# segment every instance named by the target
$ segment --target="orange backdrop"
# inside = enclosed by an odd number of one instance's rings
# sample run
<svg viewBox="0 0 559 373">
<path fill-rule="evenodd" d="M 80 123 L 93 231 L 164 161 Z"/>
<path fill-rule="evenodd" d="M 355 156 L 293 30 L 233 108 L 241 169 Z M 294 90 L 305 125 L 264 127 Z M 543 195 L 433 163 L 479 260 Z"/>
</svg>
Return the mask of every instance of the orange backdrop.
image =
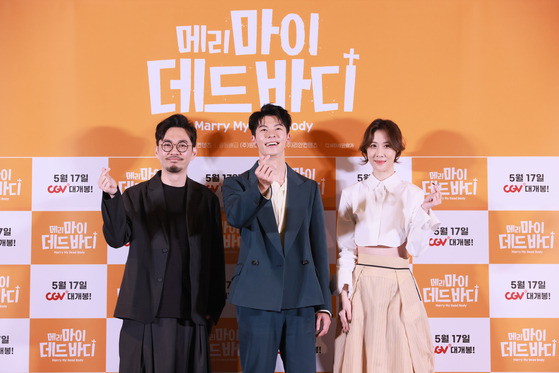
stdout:
<svg viewBox="0 0 559 373">
<path fill-rule="evenodd" d="M 336 252 L 335 233 L 336 208 L 342 188 L 366 176 L 370 167 L 358 165 L 359 146 L 364 128 L 375 118 L 393 119 L 402 129 L 408 145 L 399 166 L 403 177 L 425 190 L 436 181 L 444 191 L 443 204 L 437 209 L 443 222 L 428 256 L 411 264 L 430 319 L 438 371 L 556 371 L 559 364 L 555 342 L 559 335 L 559 279 L 559 254 L 553 239 L 559 207 L 559 125 L 559 2 L 554 0 L 422 0 L 271 1 L 95 0 L 1 0 L 0 5 L 0 285 L 0 371 L 117 371 L 119 321 L 112 317 L 128 248 L 105 251 L 96 185 L 99 168 L 110 166 L 122 190 L 148 179 L 160 167 L 154 156 L 154 125 L 174 112 L 182 112 L 194 122 L 198 131 L 198 158 L 189 166 L 189 176 L 204 183 L 220 196 L 223 177 L 249 169 L 257 154 L 246 126 L 250 113 L 269 101 L 284 105 L 294 117 L 287 161 L 296 171 L 318 182 L 324 203 L 331 269 L 334 273 Z M 228 306 L 209 340 L 214 372 L 239 371 L 237 326 L 233 307 Z M 233 272 L 241 236 L 223 220 L 228 280 Z M 316 343 L 318 372 L 331 372 L 334 331 Z M 72 330 L 81 332 L 76 340 L 63 337 Z M 70 356 L 81 345 L 82 356 Z M 533 222 L 538 230 L 522 229 Z M 527 249 L 519 249 L 525 242 L 534 243 Z"/>
<path fill-rule="evenodd" d="M 559 3 L 553 0 L 525 1 L 493 0 L 450 1 L 446 0 L 410 1 L 345 1 L 342 7 L 338 2 L 286 0 L 280 6 L 270 1 L 213 1 L 211 7 L 204 2 L 100 0 L 92 2 L 25 0 L 5 0 L 0 3 L 0 43 L 3 57 L 0 63 L 0 121 L 4 140 L 0 149 L 0 157 L 48 156 L 132 156 L 153 154 L 152 126 L 167 114 L 151 114 L 147 61 L 174 60 L 175 67 L 161 71 L 163 104 L 175 104 L 180 112 L 180 91 L 170 88 L 169 80 L 180 79 L 179 59 L 205 59 L 205 103 L 251 103 L 254 110 L 260 105 L 256 80 L 256 61 L 267 61 L 269 77 L 274 77 L 274 61 L 286 60 L 286 97 L 291 91 L 293 60 L 304 59 L 303 79 L 311 79 L 310 67 L 338 66 L 339 74 L 323 74 L 323 98 L 325 103 L 339 103 L 337 111 L 314 112 L 312 91 L 302 90 L 301 113 L 294 113 L 294 121 L 315 123 L 309 136 L 299 132 L 293 138 L 298 141 L 357 143 L 363 126 L 376 117 L 388 117 L 401 124 L 408 140 L 408 155 L 473 155 L 496 156 L 557 155 L 559 103 Z M 228 52 L 223 54 L 224 45 L 213 46 L 223 53 L 198 52 L 180 52 L 176 27 L 204 25 L 207 31 L 232 31 L 231 11 L 254 10 L 256 14 L 256 54 L 236 55 L 231 32 Z M 291 57 L 282 48 L 280 35 L 271 34 L 269 54 L 262 54 L 262 9 L 273 9 L 272 25 L 278 28 L 289 14 L 297 14 L 305 25 L 305 43 L 300 53 Z M 246 86 L 246 94 L 215 96 L 210 93 L 209 69 L 221 66 L 244 66 L 247 72 L 224 76 L 221 84 L 226 87 Z M 352 62 L 356 70 L 353 111 L 344 111 L 344 88 L 348 54 L 351 48 L 360 56 Z M 191 97 L 190 118 L 209 123 L 247 121 L 247 114 L 196 111 Z M 312 13 L 318 14 L 316 55 L 309 54 Z M 242 155 L 244 150 L 218 149 L 200 149 L 200 155 Z M 246 140 L 246 135 L 209 131 L 204 135 L 232 141 Z M 286 22 L 291 47 L 296 46 L 296 21 Z M 328 155 L 347 155 L 355 152 L 329 149 Z M 293 155 L 315 154 L 314 150 L 294 149 Z M 214 34 L 206 34 L 207 44 L 216 38 Z M 287 96 L 286 107 L 291 110 L 290 100 Z"/>
</svg>

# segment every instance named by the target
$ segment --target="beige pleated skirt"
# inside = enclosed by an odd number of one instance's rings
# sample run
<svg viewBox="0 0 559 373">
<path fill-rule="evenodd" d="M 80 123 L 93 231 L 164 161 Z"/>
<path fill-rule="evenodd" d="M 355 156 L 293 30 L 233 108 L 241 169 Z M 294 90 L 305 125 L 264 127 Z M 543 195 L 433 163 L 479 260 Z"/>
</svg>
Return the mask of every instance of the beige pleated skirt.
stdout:
<svg viewBox="0 0 559 373">
<path fill-rule="evenodd" d="M 434 373 L 434 357 L 428 318 L 414 278 L 410 271 L 407 259 L 360 254 L 353 274 L 352 317 L 349 333 L 344 333 L 341 329 L 339 317 L 335 344 L 334 373 Z"/>
</svg>

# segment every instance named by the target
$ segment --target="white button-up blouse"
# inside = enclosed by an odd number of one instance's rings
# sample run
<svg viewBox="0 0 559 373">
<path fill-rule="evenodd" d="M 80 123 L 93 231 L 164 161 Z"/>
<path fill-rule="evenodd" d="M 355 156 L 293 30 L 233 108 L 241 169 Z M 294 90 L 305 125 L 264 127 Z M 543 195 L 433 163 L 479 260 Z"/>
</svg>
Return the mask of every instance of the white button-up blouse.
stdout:
<svg viewBox="0 0 559 373">
<path fill-rule="evenodd" d="M 371 174 L 366 180 L 357 183 L 347 188 L 342 191 L 338 213 L 337 226 L 337 240 L 339 249 L 338 274 L 338 292 L 347 284 L 349 288 L 349 295 L 353 293 L 352 280 L 352 273 L 355 267 L 358 246 L 379 246 L 398 247 L 405 243 L 408 253 L 417 257 L 429 247 L 427 237 L 431 230 L 434 230 L 441 224 L 432 211 L 426 212 L 421 206 L 424 200 L 424 193 L 420 188 L 403 180 L 395 173 L 387 179 L 380 181 Z"/>
</svg>

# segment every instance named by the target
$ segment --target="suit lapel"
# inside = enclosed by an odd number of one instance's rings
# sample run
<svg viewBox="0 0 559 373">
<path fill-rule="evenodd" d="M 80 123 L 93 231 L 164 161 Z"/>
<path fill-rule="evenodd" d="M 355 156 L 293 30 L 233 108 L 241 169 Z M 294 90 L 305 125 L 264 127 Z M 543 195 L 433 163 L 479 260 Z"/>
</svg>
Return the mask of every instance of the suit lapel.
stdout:
<svg viewBox="0 0 559 373">
<path fill-rule="evenodd" d="M 268 200 L 265 205 L 260 211 L 257 216 L 259 222 L 269 241 L 271 242 L 278 253 L 283 256 L 283 250 L 277 224 L 274 213 L 273 208 L 272 201 Z M 258 166 L 258 160 L 254 165 L 249 172 L 249 184 L 258 183 L 255 173 L 255 171 Z"/>
<path fill-rule="evenodd" d="M 192 213 L 195 209 L 196 202 L 193 197 L 194 193 L 193 194 L 193 189 L 195 186 L 195 184 L 191 182 L 191 181 L 187 176 L 186 185 L 186 209 L 185 207 L 186 215 L 186 225 L 189 238 L 190 236 L 190 232 L 193 231 L 191 221 L 188 216 L 194 216 L 194 213 Z"/>
<path fill-rule="evenodd" d="M 146 197 L 150 205 L 148 210 L 153 211 L 156 213 L 147 214 L 148 227 L 156 227 L 160 229 L 154 229 L 154 233 L 153 240 L 157 241 L 162 240 L 169 247 L 169 242 L 166 229 L 167 225 L 167 216 L 165 212 L 165 202 L 162 182 L 160 176 L 160 170 L 157 175 L 149 181 L 148 192 Z"/>
<path fill-rule="evenodd" d="M 197 200 L 196 196 L 200 196 L 198 189 L 200 186 L 194 181 L 187 177 L 186 186 L 186 224 L 188 236 L 189 244 L 191 248 L 195 244 L 191 238 L 198 229 L 195 225 L 195 220 L 198 212 L 202 211 L 199 207 L 200 201 L 199 197 Z M 191 257 L 192 255 L 192 250 L 191 251 Z"/>
<path fill-rule="evenodd" d="M 307 214 L 306 209 L 307 204 L 305 200 L 309 197 L 304 193 L 304 189 L 302 186 L 304 179 L 287 165 L 287 180 L 288 178 L 287 192 L 285 224 L 284 249 L 285 254 L 287 255 L 302 225 L 303 220 Z"/>
<path fill-rule="evenodd" d="M 273 245 L 276 250 L 283 256 L 283 250 L 277 224 L 274 213 L 272 204 L 269 200 L 258 215 L 258 219 L 268 239 Z"/>
<path fill-rule="evenodd" d="M 204 209 L 199 208 L 202 202 L 199 188 L 205 188 L 187 177 L 186 184 L 186 222 L 187 236 L 189 248 L 189 273 L 191 284 L 197 284 L 200 277 L 200 271 L 205 269 L 202 266 L 202 258 L 204 255 L 199 244 L 199 240 L 194 237 L 200 237 L 202 228 L 200 225 L 200 221 L 206 221 L 206 216 L 200 216 L 199 213 L 204 213 Z M 192 299 L 196 299 L 198 295 L 196 288 L 192 288 L 191 293 Z M 198 308 L 199 304 L 195 307 Z"/>
</svg>

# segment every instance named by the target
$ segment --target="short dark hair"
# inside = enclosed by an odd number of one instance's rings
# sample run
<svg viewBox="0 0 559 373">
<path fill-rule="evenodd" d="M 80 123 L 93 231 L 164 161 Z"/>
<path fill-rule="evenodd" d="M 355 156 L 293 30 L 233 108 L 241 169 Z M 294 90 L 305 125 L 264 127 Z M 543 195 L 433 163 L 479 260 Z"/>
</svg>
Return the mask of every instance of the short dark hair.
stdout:
<svg viewBox="0 0 559 373">
<path fill-rule="evenodd" d="M 388 138 L 388 142 L 390 146 L 396 153 L 395 158 L 395 162 L 398 160 L 401 154 L 405 149 L 405 145 L 401 131 L 397 125 L 392 120 L 376 119 L 366 128 L 362 142 L 359 148 L 362 154 L 364 164 L 368 163 L 367 150 L 372 143 L 375 131 L 381 130 L 385 132 Z"/>
<path fill-rule="evenodd" d="M 262 119 L 267 116 L 272 116 L 277 118 L 286 129 L 286 132 L 289 133 L 292 121 L 290 115 L 287 110 L 280 106 L 271 104 L 265 104 L 260 111 L 257 111 L 251 114 L 249 118 L 249 127 L 253 136 L 256 134 L 256 130 Z"/>
<path fill-rule="evenodd" d="M 197 132 L 195 127 L 184 115 L 180 114 L 175 114 L 167 118 L 162 121 L 157 125 L 155 133 L 156 145 L 159 145 L 159 141 L 163 139 L 165 135 L 169 128 L 175 127 L 184 128 L 191 141 L 193 149 L 196 147 Z"/>
</svg>

